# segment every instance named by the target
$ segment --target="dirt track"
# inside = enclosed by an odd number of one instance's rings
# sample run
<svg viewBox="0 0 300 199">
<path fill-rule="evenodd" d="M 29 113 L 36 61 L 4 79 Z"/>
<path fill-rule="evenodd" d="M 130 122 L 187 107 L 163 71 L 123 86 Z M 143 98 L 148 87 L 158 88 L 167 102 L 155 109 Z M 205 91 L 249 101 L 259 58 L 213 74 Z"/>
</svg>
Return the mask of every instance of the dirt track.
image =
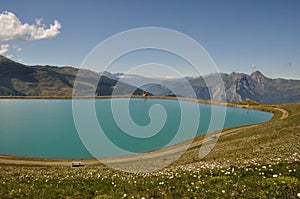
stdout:
<svg viewBox="0 0 300 199">
<path fill-rule="evenodd" d="M 288 113 L 285 109 L 279 108 L 273 108 L 282 112 L 282 117 L 279 119 L 284 119 L 288 117 Z"/>
</svg>

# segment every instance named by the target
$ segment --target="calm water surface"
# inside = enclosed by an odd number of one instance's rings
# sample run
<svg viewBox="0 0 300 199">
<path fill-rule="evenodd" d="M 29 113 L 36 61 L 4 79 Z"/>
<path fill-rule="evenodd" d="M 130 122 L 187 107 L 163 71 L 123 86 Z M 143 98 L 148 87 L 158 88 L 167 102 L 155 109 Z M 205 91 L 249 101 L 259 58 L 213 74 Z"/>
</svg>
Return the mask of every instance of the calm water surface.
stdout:
<svg viewBox="0 0 300 199">
<path fill-rule="evenodd" d="M 92 155 L 86 150 L 79 137 L 74 123 L 72 111 L 72 100 L 46 100 L 2 99 L 0 102 L 0 154 L 26 157 L 70 159 L 92 158 Z M 159 104 L 164 107 L 167 114 L 166 122 L 162 129 L 155 136 L 145 139 L 132 137 L 123 132 L 116 124 L 111 112 L 111 99 L 102 99 L 97 99 L 95 103 L 96 113 L 99 123 L 109 140 L 119 147 L 129 151 L 137 153 L 154 150 L 166 146 L 175 135 L 178 130 L 181 118 L 181 113 L 178 101 L 174 100 L 148 99 L 130 99 L 130 113 L 133 121 L 140 126 L 145 126 L 150 123 L 149 109 L 152 105 Z M 244 125 L 264 122 L 270 120 L 274 114 L 260 111 L 232 108 L 228 107 L 226 110 L 226 116 L 224 128 Z M 206 134 L 210 120 L 211 112 L 211 107 L 216 105 L 198 104 L 201 119 L 200 120 L 197 135 Z M 182 102 L 185 108 L 195 107 L 190 105 L 195 102 Z M 187 136 L 182 136 L 180 142 L 192 138 Z M 106 157 L 116 156 L 124 154 L 111 154 L 107 153 Z M 125 103 L 125 99 L 112 99 L 113 100 L 118 100 L 118 103 Z M 82 100 L 83 103 L 87 100 Z"/>
</svg>

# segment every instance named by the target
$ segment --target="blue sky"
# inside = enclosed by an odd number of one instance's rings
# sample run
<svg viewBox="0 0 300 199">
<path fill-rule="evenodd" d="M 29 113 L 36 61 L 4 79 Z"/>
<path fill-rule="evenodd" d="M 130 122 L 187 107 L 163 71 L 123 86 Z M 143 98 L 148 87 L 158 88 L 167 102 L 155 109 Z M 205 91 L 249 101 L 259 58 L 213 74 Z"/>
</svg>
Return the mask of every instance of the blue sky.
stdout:
<svg viewBox="0 0 300 199">
<path fill-rule="evenodd" d="M 101 42 L 114 34 L 134 28 L 147 27 L 160 27 L 172 29 L 183 33 L 194 39 L 203 46 L 215 62 L 221 72 L 240 72 L 251 73 L 254 69 L 250 66 L 255 64 L 255 70 L 259 70 L 267 76 L 300 79 L 300 1 L 296 0 L 228 0 L 186 1 L 156 0 L 150 1 L 142 0 L 136 1 L 130 0 L 116 1 L 112 0 L 60 1 L 56 0 L 48 1 L 37 1 L 29 0 L 23 1 L 12 0 L 8 1 L 0 1 L 0 12 L 8 11 L 14 14 L 22 23 L 35 24 L 36 19 L 43 19 L 41 23 L 45 25 L 46 30 L 56 19 L 62 27 L 56 27 L 57 34 L 47 36 L 43 39 L 39 39 L 40 34 L 33 39 L 15 38 L 0 41 L 2 48 L 2 54 L 27 64 L 56 65 L 62 66 L 66 65 L 79 66 L 91 50 Z"/>
</svg>

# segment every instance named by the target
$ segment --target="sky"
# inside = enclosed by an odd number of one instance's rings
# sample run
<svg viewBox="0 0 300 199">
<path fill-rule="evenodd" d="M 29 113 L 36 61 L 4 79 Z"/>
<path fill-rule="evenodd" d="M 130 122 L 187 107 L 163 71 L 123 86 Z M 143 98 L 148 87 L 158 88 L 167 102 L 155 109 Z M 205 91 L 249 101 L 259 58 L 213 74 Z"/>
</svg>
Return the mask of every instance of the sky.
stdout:
<svg viewBox="0 0 300 199">
<path fill-rule="evenodd" d="M 102 42 L 114 35 L 134 28 L 153 27 L 165 28 L 180 32 L 198 42 L 206 51 L 217 66 L 218 71 L 227 73 L 234 72 L 243 72 L 249 74 L 255 70 L 259 70 L 268 77 L 277 78 L 300 79 L 300 0 L 294 0 L 199 0 L 189 0 L 185 1 L 171 0 L 84 0 L 64 1 L 54 0 L 48 1 L 28 0 L 24 1 L 16 0 L 0 0 L 0 54 L 22 63 L 32 65 L 54 65 L 61 66 L 70 65 L 78 68 L 94 48 Z M 158 62 L 169 59 L 168 53 L 164 53 L 147 51 L 123 60 L 119 59 L 119 68 L 129 66 L 132 59 L 140 59 L 143 63 L 143 57 L 147 57 L 147 52 L 156 55 L 154 61 L 148 58 L 144 60 L 145 63 L 153 61 Z M 183 69 L 189 64 L 182 64 Z"/>
</svg>

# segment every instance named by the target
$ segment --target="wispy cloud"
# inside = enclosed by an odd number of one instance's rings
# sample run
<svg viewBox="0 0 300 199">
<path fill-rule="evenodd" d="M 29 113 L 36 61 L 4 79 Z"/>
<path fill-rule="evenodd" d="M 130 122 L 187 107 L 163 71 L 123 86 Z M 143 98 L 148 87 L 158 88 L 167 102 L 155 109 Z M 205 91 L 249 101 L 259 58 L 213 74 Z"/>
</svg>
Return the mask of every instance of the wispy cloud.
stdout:
<svg viewBox="0 0 300 199">
<path fill-rule="evenodd" d="M 11 54 L 5 56 L 9 59 L 11 59 L 15 56 Z"/>
<path fill-rule="evenodd" d="M 5 54 L 7 51 L 8 53 L 9 48 L 9 44 L 1 44 L 0 47 L 0 55 Z"/>
<path fill-rule="evenodd" d="M 0 42 L 3 42 L 13 40 L 24 40 L 29 41 L 43 39 L 56 37 L 60 32 L 61 27 L 62 27 L 61 23 L 57 20 L 56 20 L 48 27 L 44 24 L 43 24 L 41 19 L 36 19 L 34 24 L 22 23 L 17 17 L 14 13 L 6 11 L 5 11 L 1 13 L 0 14 Z"/>
<path fill-rule="evenodd" d="M 19 52 L 22 51 L 22 48 L 18 47 L 18 45 L 14 44 L 13 47 L 15 50 Z"/>
</svg>

